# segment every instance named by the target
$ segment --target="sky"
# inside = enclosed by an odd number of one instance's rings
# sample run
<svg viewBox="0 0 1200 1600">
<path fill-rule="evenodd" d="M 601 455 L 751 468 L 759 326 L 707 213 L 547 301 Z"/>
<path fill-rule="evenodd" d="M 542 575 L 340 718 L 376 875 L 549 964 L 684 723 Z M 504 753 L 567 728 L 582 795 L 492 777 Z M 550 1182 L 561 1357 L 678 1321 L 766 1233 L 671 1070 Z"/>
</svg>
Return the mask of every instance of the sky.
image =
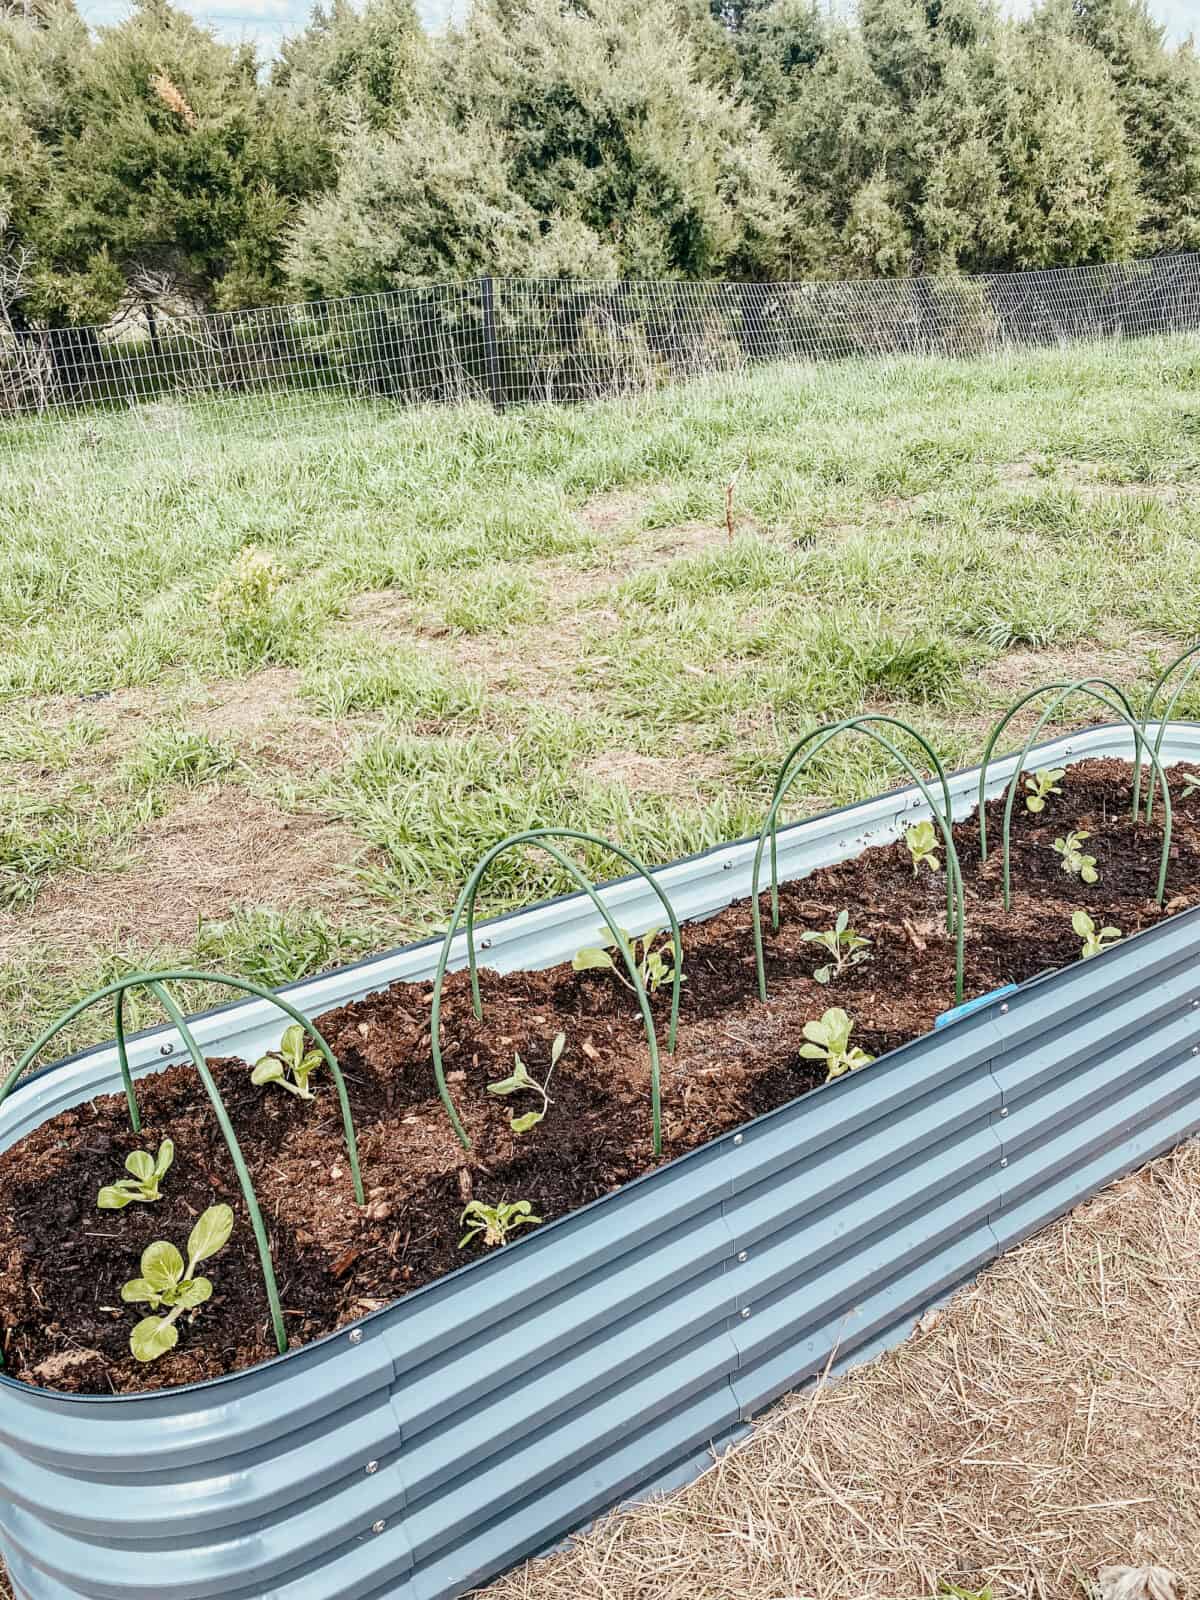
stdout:
<svg viewBox="0 0 1200 1600">
<path fill-rule="evenodd" d="M 177 0 L 183 7 L 229 40 L 255 40 L 264 56 L 274 55 L 284 34 L 301 29 L 311 8 L 311 0 Z M 1150 10 L 1166 25 L 1174 38 L 1181 40 L 1194 30 L 1200 38 L 1200 0 L 1150 0 Z M 80 11 L 89 22 L 102 25 L 117 22 L 129 11 L 128 0 L 76 0 Z M 452 13 L 461 17 L 467 0 L 417 0 L 418 10 L 426 26 L 437 31 Z M 1027 0 L 1009 0 L 1015 12 L 1028 9 Z"/>
</svg>

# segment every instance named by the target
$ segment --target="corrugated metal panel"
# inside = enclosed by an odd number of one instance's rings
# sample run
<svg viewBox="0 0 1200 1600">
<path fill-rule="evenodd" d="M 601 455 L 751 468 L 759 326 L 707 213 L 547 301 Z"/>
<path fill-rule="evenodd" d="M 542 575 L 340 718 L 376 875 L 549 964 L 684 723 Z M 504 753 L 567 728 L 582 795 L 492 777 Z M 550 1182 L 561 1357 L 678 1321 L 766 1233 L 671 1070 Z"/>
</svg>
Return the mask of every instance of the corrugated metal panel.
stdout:
<svg viewBox="0 0 1200 1600">
<path fill-rule="evenodd" d="M 82 1400 L 6 1384 L 0 1392 L 0 1538 L 20 1600 L 447 1600 L 580 1525 L 611 1503 L 696 1472 L 766 1401 L 833 1363 L 839 1367 L 905 1335 L 914 1317 L 1011 1243 L 1133 1165 L 1200 1128 L 1199 914 L 1189 913 L 995 1003 L 796 1104 L 786 1107 L 366 1320 L 355 1343 L 346 1332 L 256 1370 L 211 1385 L 147 1397 Z M 903 793 L 789 830 L 784 858 L 789 877 L 846 855 L 916 814 Z M 502 966 L 539 965 L 571 953 L 595 916 L 569 900 L 488 926 Z M 747 848 L 740 844 L 664 871 L 681 912 L 704 915 L 746 891 Z M 310 1012 L 433 965 L 428 945 L 293 990 Z M 51 1077 L 17 1093 L 0 1114 L 4 1145 L 66 1102 Z M 101 1050 L 65 1069 L 75 1098 L 115 1086 L 112 1056 Z M 205 1042 L 215 1050 L 221 1026 L 241 1046 L 262 1024 L 252 1004 L 213 1015 Z M 1101 730 L 1070 739 L 1073 755 L 1125 750 L 1128 736 Z M 1170 759 L 1200 755 L 1200 729 L 1171 729 Z M 636 920 L 636 884 L 607 891 Z M 143 1040 L 143 1060 L 157 1064 L 166 1029 Z M 1057 741 L 1042 759 L 1064 759 L 1068 741 Z"/>
</svg>

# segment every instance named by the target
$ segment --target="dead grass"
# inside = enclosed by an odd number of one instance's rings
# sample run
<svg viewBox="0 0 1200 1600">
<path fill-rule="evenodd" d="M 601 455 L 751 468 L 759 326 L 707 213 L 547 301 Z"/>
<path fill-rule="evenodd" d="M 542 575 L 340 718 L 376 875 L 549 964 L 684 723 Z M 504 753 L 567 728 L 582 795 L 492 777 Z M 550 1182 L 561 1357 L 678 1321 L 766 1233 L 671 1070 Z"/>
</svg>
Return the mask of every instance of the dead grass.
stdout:
<svg viewBox="0 0 1200 1600">
<path fill-rule="evenodd" d="M 441 664 L 484 679 L 491 688 L 532 700 L 552 689 L 556 702 L 583 712 L 589 705 L 588 691 L 571 683 L 586 634 L 620 625 L 617 613 L 598 603 L 614 585 L 633 575 L 658 570 L 676 560 L 726 546 L 728 537 L 724 526 L 693 521 L 641 532 L 581 558 L 539 561 L 512 568 L 534 579 L 550 602 L 548 622 L 509 634 L 450 634 L 437 614 L 399 590 L 370 591 L 354 598 L 346 609 L 351 628 L 379 643 L 409 645 L 425 651 Z M 594 528 L 619 534 L 648 502 L 648 497 L 624 494 L 603 497 L 579 514 L 585 518 L 595 506 Z M 751 531 L 742 522 L 738 532 Z"/>
<path fill-rule="evenodd" d="M 651 793 L 684 801 L 701 799 L 708 784 L 727 780 L 727 773 L 722 763 L 693 753 L 674 758 L 648 755 L 627 751 L 602 751 L 582 765 L 582 771 L 599 782 L 620 784 L 632 793 Z"/>
<path fill-rule="evenodd" d="M 488 1600 L 909 1600 L 953 1583 L 973 1592 L 989 1586 L 995 1600 L 1082 1600 L 1101 1565 L 1158 1563 L 1200 1582 L 1200 1331 L 1196 1287 L 1200 1255 L 1200 1145 L 1191 1143 L 1123 1180 L 1001 1260 L 897 1349 L 835 1381 L 791 1396 L 759 1420 L 751 1437 L 684 1491 L 605 1518 L 567 1550 L 526 1566 L 485 1590 Z"/>
<path fill-rule="evenodd" d="M 238 786 L 226 785 L 190 795 L 163 817 L 145 825 L 134 839 L 126 864 L 112 871 L 62 874 L 47 887 L 28 910 L 0 910 L 0 966 L 15 959 L 22 948 L 36 942 L 76 951 L 107 944 L 127 935 L 146 946 L 185 938 L 199 920 L 223 919 L 237 905 L 304 907 L 328 902 L 346 888 L 348 871 L 363 847 L 349 830 L 316 815 L 288 812 Z"/>
<path fill-rule="evenodd" d="M 1128 691 L 1144 671 L 1148 656 L 1156 654 L 1164 660 L 1170 660 L 1180 650 L 1177 642 L 1161 635 L 1141 633 L 1128 635 L 1119 642 L 1082 642 L 1072 647 L 1011 650 L 984 666 L 979 675 L 982 685 L 1002 703 L 1008 702 L 1025 689 L 1056 680 L 1068 682 L 1091 677 L 1107 678 Z M 1085 720 L 1105 720 L 1088 716 Z"/>
</svg>

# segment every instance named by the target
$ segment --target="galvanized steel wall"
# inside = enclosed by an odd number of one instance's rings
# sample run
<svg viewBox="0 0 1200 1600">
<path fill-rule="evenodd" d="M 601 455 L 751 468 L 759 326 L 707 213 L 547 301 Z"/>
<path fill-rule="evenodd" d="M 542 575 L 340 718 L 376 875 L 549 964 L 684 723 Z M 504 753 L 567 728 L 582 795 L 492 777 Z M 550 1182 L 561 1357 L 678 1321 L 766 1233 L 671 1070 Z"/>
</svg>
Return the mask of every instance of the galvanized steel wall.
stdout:
<svg viewBox="0 0 1200 1600">
<path fill-rule="evenodd" d="M 19 1600 L 433 1600 L 457 1595 L 625 1498 L 691 1475 L 766 1402 L 810 1376 L 905 1336 L 914 1316 L 1011 1244 L 1133 1166 L 1200 1129 L 1200 912 L 1190 912 L 994 1004 L 726 1137 L 317 1345 L 213 1385 L 133 1399 L 76 1400 L 6 1383 L 0 1391 L 0 1538 Z M 906 795 L 796 828 L 827 857 L 858 848 L 873 807 L 912 820 Z M 15 1096 L 3 1143 L 57 1096 L 46 1078 Z M 542 941 L 555 921 L 578 943 L 573 901 L 514 918 Z M 1197 754 L 1197 729 L 1172 729 L 1171 759 Z M 709 882 L 713 856 L 668 871 Z M 1074 751 L 1099 752 L 1091 734 Z"/>
</svg>

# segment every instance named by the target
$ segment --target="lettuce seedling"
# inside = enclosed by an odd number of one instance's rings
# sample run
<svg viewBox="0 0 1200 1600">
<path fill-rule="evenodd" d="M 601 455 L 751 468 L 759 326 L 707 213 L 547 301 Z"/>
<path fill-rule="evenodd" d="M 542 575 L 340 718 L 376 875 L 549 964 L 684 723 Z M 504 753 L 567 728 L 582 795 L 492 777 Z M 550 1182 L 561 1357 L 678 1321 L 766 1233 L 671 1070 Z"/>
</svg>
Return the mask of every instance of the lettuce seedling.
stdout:
<svg viewBox="0 0 1200 1600">
<path fill-rule="evenodd" d="M 619 930 L 624 945 L 649 992 L 654 993 L 675 976 L 673 935 L 658 925 L 636 939 L 623 929 Z M 611 952 L 618 950 L 616 945 L 585 947 L 577 952 L 572 963 L 574 971 L 611 970 L 626 987 L 632 987 L 624 976 L 623 963 Z M 655 943 L 665 932 L 667 936 L 661 946 Z M 687 982 L 681 970 L 680 983 Z"/>
<path fill-rule="evenodd" d="M 821 944 L 833 958 L 832 963 L 815 970 L 813 977 L 821 984 L 827 984 L 832 977 L 839 977 L 844 969 L 868 959 L 865 952 L 871 941 L 848 927 L 848 912 L 844 909 L 839 913 L 832 929 L 819 932 L 807 931 L 802 935 L 803 941 Z"/>
<path fill-rule="evenodd" d="M 1029 791 L 1025 801 L 1027 811 L 1036 814 L 1044 810 L 1047 798 L 1052 795 L 1061 795 L 1062 791 L 1058 784 L 1065 775 L 1065 769 L 1041 769 L 1025 779 L 1025 788 Z"/>
<path fill-rule="evenodd" d="M 566 1044 L 566 1034 L 559 1031 L 552 1044 L 550 1065 L 543 1084 L 530 1075 L 519 1054 L 514 1052 L 514 1070 L 510 1077 L 487 1084 L 488 1093 L 498 1096 L 506 1096 L 525 1091 L 533 1091 L 542 1097 L 542 1109 L 510 1117 L 510 1128 L 515 1135 L 528 1131 L 543 1119 L 551 1102 L 548 1093 L 548 1085 L 554 1069 L 562 1055 Z"/>
<path fill-rule="evenodd" d="M 1183 777 L 1183 798 L 1189 798 L 1200 791 L 1200 774 L 1194 773 L 1185 773 Z"/>
<path fill-rule="evenodd" d="M 1107 926 L 1097 931 L 1093 920 L 1086 911 L 1081 909 L 1074 912 L 1072 918 L 1073 931 L 1083 940 L 1081 959 L 1087 959 L 1100 953 L 1122 938 L 1122 932 L 1115 927 Z"/>
<path fill-rule="evenodd" d="M 163 1139 L 154 1158 L 146 1151 L 134 1151 L 126 1158 L 125 1169 L 132 1176 L 100 1189 L 97 1199 L 97 1208 L 105 1210 L 120 1210 L 134 1202 L 153 1203 L 161 1199 L 161 1181 L 173 1163 L 175 1148 L 171 1139 Z"/>
<path fill-rule="evenodd" d="M 938 840 L 934 824 L 927 819 L 908 829 L 905 836 L 905 842 L 913 862 L 914 876 L 918 875 L 922 864 L 926 864 L 933 873 L 940 870 L 940 858 L 937 852 Z"/>
<path fill-rule="evenodd" d="M 800 1054 L 804 1059 L 825 1061 L 827 1067 L 827 1081 L 870 1063 L 875 1058 L 849 1043 L 854 1024 L 842 1008 L 831 1008 L 825 1012 L 820 1020 L 807 1022 L 802 1030 L 808 1042 L 801 1047 Z"/>
<path fill-rule="evenodd" d="M 1065 838 L 1056 839 L 1052 848 L 1062 857 L 1062 870 L 1073 876 L 1080 878 L 1083 883 L 1091 885 L 1098 881 L 1099 875 L 1096 869 L 1096 856 L 1083 853 L 1080 847 L 1084 841 L 1092 835 L 1086 830 L 1071 831 Z"/>
<path fill-rule="evenodd" d="M 324 1058 L 319 1050 L 308 1047 L 306 1030 L 299 1024 L 292 1024 L 284 1032 L 278 1051 L 268 1052 L 254 1065 L 251 1082 L 259 1086 L 273 1083 L 304 1100 L 311 1100 L 315 1098 L 308 1085 L 310 1077 L 323 1063 Z"/>
<path fill-rule="evenodd" d="M 178 1344 L 177 1319 L 185 1312 L 194 1312 L 211 1297 L 213 1290 L 209 1279 L 195 1276 L 196 1267 L 222 1250 L 231 1236 L 234 1220 L 231 1207 L 219 1204 L 203 1212 L 189 1236 L 187 1265 L 176 1248 L 167 1241 L 157 1241 L 149 1245 L 141 1257 L 141 1276 L 124 1284 L 120 1296 L 125 1303 L 147 1303 L 154 1311 L 168 1307 L 166 1316 L 147 1316 L 131 1331 L 130 1346 L 134 1357 L 141 1362 L 153 1362 Z"/>
<path fill-rule="evenodd" d="M 510 1234 L 520 1226 L 540 1224 L 543 1219 L 532 1214 L 531 1203 L 524 1200 L 491 1207 L 477 1200 L 469 1203 L 461 1213 L 460 1224 L 469 1223 L 468 1231 L 460 1241 L 458 1248 L 462 1249 L 478 1235 L 483 1232 L 485 1246 L 490 1247 L 507 1245 Z"/>
</svg>

